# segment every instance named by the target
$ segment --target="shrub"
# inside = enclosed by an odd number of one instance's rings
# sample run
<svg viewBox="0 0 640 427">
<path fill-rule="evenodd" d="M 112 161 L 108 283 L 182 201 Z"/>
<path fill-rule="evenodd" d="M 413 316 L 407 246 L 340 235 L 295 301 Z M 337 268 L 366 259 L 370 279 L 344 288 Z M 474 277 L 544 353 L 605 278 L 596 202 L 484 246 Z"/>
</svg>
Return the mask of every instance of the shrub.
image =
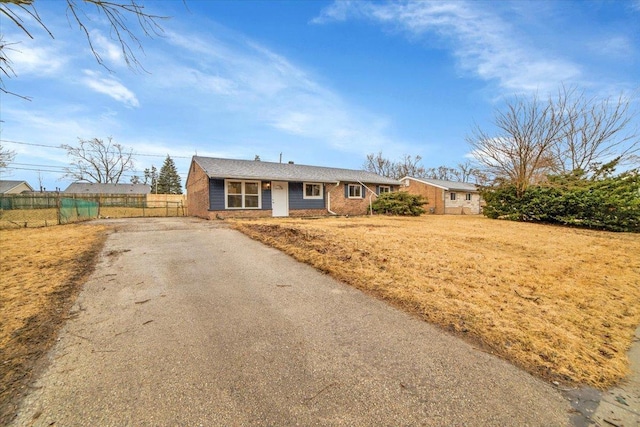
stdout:
<svg viewBox="0 0 640 427">
<path fill-rule="evenodd" d="M 487 189 L 482 193 L 486 203 L 484 214 L 488 217 L 514 220 L 552 223 L 613 231 L 623 231 L 640 232 L 640 175 L 636 169 L 614 176 L 599 176 L 588 178 L 581 176 L 561 176 L 551 177 L 548 185 L 531 186 L 518 198 L 515 186 L 507 185 Z"/>
<path fill-rule="evenodd" d="M 392 215 L 414 216 L 418 216 L 426 212 L 422 205 L 428 203 L 426 199 L 420 196 L 401 191 L 401 192 L 382 193 L 372 204 L 372 209 L 374 213 Z"/>
</svg>

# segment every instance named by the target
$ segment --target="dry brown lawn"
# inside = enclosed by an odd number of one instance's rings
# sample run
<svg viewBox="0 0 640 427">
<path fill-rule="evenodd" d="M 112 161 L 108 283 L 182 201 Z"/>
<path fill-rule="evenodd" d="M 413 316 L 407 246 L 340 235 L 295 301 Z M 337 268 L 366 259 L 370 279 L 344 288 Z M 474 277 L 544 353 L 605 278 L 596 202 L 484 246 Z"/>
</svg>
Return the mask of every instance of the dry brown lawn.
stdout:
<svg viewBox="0 0 640 427">
<path fill-rule="evenodd" d="M 106 236 L 105 227 L 80 224 L 32 229 L 0 230 L 0 425 L 6 425 L 15 411 L 15 406 L 29 381 L 35 362 L 51 345 L 58 329 L 64 320 L 85 276 L 93 269 L 95 256 L 101 247 Z"/>
<path fill-rule="evenodd" d="M 377 217 L 247 220 L 234 222 L 235 227 L 254 238 L 279 249 L 341 280 L 387 300 L 447 329 L 468 337 L 483 347 L 546 379 L 605 388 L 614 384 L 628 373 L 627 353 L 636 327 L 640 324 L 640 234 L 604 232 L 493 220 L 474 216 L 425 216 L 417 218 Z"/>
<path fill-rule="evenodd" d="M 57 211 L 54 207 L 47 209 L 27 209 L 5 210 L 0 210 L 0 229 L 25 228 L 43 227 L 57 225 L 58 221 Z"/>
<path fill-rule="evenodd" d="M 46 209 L 28 209 L 0 210 L 0 229 L 32 228 L 53 226 L 58 224 L 58 216 L 57 209 L 53 208 Z M 100 207 L 99 213 L 101 217 L 110 218 L 154 217 L 181 216 L 187 216 L 187 208 L 180 206 L 156 207 L 146 208 L 124 207 Z"/>
</svg>

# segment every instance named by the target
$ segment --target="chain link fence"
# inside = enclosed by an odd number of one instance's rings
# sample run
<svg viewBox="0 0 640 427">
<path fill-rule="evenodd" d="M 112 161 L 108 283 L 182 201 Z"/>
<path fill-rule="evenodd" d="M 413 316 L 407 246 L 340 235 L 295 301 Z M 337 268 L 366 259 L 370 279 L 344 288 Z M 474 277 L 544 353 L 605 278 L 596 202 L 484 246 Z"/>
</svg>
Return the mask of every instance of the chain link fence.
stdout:
<svg viewBox="0 0 640 427">
<path fill-rule="evenodd" d="M 153 217 L 166 217 L 187 216 L 186 197 L 182 195 L 132 195 L 110 194 L 73 194 L 51 193 L 34 193 L 15 195 L 0 195 L 0 228 L 18 228 L 43 227 L 98 218 Z"/>
</svg>

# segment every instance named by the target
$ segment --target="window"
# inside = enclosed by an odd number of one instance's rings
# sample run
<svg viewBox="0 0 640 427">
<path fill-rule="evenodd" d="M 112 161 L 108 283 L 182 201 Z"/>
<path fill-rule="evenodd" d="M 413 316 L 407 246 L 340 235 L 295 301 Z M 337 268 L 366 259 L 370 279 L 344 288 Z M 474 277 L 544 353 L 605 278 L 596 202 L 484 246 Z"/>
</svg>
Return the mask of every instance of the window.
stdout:
<svg viewBox="0 0 640 427">
<path fill-rule="evenodd" d="M 379 185 L 379 194 L 387 193 L 391 192 L 391 187 L 389 186 L 385 186 L 381 185 L 380 187 Z"/>
<path fill-rule="evenodd" d="M 225 182 L 226 209 L 261 209 L 261 186 L 259 181 L 249 181 L 227 180 Z"/>
<path fill-rule="evenodd" d="M 472 199 L 472 195 L 471 193 L 467 193 L 465 197 L 466 202 L 467 201 L 471 201 Z"/>
<path fill-rule="evenodd" d="M 322 187 L 322 183 L 304 183 L 304 190 L 303 199 L 323 199 Z"/>
<path fill-rule="evenodd" d="M 362 198 L 362 186 L 359 184 L 348 184 L 348 198 Z"/>
<path fill-rule="evenodd" d="M 455 201 L 456 199 L 456 194 L 457 193 L 454 192 L 450 193 L 450 199 L 451 201 Z"/>
</svg>

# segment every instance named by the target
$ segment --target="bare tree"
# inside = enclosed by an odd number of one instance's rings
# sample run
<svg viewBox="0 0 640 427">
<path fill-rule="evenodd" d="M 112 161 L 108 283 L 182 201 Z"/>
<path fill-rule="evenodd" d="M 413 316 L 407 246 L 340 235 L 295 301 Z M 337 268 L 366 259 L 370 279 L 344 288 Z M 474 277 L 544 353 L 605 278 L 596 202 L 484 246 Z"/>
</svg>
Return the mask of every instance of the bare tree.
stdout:
<svg viewBox="0 0 640 427">
<path fill-rule="evenodd" d="M 443 165 L 433 168 L 427 168 L 425 171 L 425 177 L 428 178 L 448 181 L 459 180 L 461 175 L 459 171 L 453 168 Z"/>
<path fill-rule="evenodd" d="M 394 170 L 394 178 L 399 179 L 408 176 L 416 178 L 420 178 L 425 176 L 426 171 L 424 167 L 420 164 L 422 157 L 417 154 L 414 158 L 410 155 L 404 155 L 402 159 L 395 163 Z"/>
<path fill-rule="evenodd" d="M 15 152 L 13 150 L 5 149 L 0 142 L 0 172 L 1 172 L 8 167 L 10 163 L 14 160 L 15 156 Z"/>
<path fill-rule="evenodd" d="M 382 152 L 377 153 L 379 154 L 371 154 L 367 155 L 367 159 L 363 166 L 365 170 L 376 173 L 380 175 L 396 179 L 400 179 L 406 176 L 418 177 L 424 177 L 426 172 L 424 168 L 420 164 L 421 156 L 417 155 L 414 157 L 405 154 L 401 160 L 394 162 L 388 159 L 384 158 Z"/>
<path fill-rule="evenodd" d="M 458 178 L 461 182 L 470 182 L 472 178 L 474 178 L 477 173 L 477 170 L 471 162 L 467 160 L 463 163 L 459 163 L 457 166 Z"/>
<path fill-rule="evenodd" d="M 133 28 L 127 20 L 127 16 L 133 16 L 145 36 L 160 35 L 163 31 L 157 21 L 167 18 L 146 12 L 143 4 L 138 0 L 117 1 L 113 0 L 66 0 L 58 4 L 65 4 L 67 16 L 70 22 L 74 22 L 86 38 L 90 48 L 97 62 L 108 69 L 103 59 L 94 46 L 87 22 L 91 20 L 88 13 L 88 8 L 105 17 L 109 25 L 112 39 L 118 43 L 124 59 L 128 66 L 132 68 L 144 69 L 136 56 L 134 47 L 142 51 L 142 45 Z M 50 37 L 54 39 L 54 35 L 49 29 L 39 14 L 35 5 L 35 0 L 0 0 L 0 15 L 4 15 L 28 37 L 33 39 L 33 29 L 28 28 L 28 22 L 32 21 L 45 30 Z M 11 65 L 9 54 L 16 42 L 7 42 L 0 34 L 0 92 L 16 95 L 5 89 L 3 77 L 10 78 L 16 75 Z M 22 14 L 26 14 L 30 19 L 23 19 Z"/>
<path fill-rule="evenodd" d="M 506 180 L 516 185 L 518 194 L 522 194 L 530 184 L 541 181 L 554 166 L 553 150 L 564 135 L 564 121 L 561 113 L 563 109 L 556 106 L 552 100 L 543 103 L 535 96 L 530 100 L 520 97 L 516 97 L 506 105 L 506 111 L 495 110 L 493 123 L 497 129 L 496 134 L 491 134 L 476 125 L 466 140 L 472 148 L 472 154 L 487 174 L 495 179 Z"/>
<path fill-rule="evenodd" d="M 379 175 L 387 177 L 391 177 L 394 173 L 394 164 L 388 159 L 384 158 L 382 152 L 377 153 L 379 154 L 368 154 L 365 162 L 363 165 L 363 169 L 367 171 L 375 173 Z"/>
<path fill-rule="evenodd" d="M 554 151 L 554 172 L 565 173 L 578 170 L 587 171 L 602 163 L 620 157 L 620 164 L 624 164 L 635 159 L 635 155 L 640 152 L 640 139 L 637 129 L 631 129 L 631 124 L 635 115 L 630 110 L 630 102 L 621 95 L 616 98 L 609 97 L 602 99 L 588 98 L 583 91 L 579 92 L 574 88 L 567 88 L 563 86 L 558 93 L 556 105 L 563 115 L 564 123 L 563 137 L 556 145 Z"/>
<path fill-rule="evenodd" d="M 113 142 L 110 136 L 106 142 L 101 139 L 95 138 L 88 140 L 79 139 L 78 146 L 62 145 L 71 159 L 71 165 L 65 168 L 65 173 L 63 177 L 71 178 L 75 181 L 79 181 L 99 183 L 118 183 L 125 172 L 134 170 L 133 151 Z"/>
</svg>

